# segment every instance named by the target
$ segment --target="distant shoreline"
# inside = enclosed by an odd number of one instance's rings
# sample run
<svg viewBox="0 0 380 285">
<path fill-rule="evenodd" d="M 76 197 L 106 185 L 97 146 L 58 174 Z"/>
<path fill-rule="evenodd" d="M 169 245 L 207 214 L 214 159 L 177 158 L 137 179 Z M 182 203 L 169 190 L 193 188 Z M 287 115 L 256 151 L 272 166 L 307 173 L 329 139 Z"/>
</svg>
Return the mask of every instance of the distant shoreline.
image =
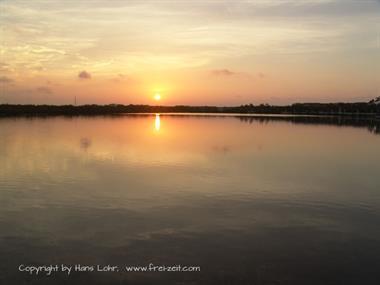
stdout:
<svg viewBox="0 0 380 285">
<path fill-rule="evenodd" d="M 380 104 L 362 103 L 297 103 L 292 105 L 282 106 L 277 106 L 265 104 L 257 105 L 225 106 L 227 107 L 207 106 L 187 106 L 183 105 L 171 106 L 129 105 L 109 104 L 111 105 L 81 105 L 77 106 L 71 105 L 22 105 L 4 104 L 0 105 L 0 116 L 54 116 L 58 115 L 77 116 L 107 115 L 128 114 L 170 113 L 183 113 L 224 114 L 249 114 L 256 115 L 260 114 L 267 115 L 306 115 L 328 116 L 369 117 L 373 118 L 380 117 Z"/>
<path fill-rule="evenodd" d="M 0 105 L 0 119 L 28 119 L 32 120 L 37 119 L 45 119 L 63 117 L 69 119 L 78 118 L 103 117 L 114 118 L 127 117 L 131 118 L 136 117 L 141 117 L 154 116 L 159 113 L 161 117 L 170 116 L 180 117 L 219 118 L 235 118 L 242 122 L 252 124 L 250 123 L 286 122 L 294 124 L 315 124 L 354 127 L 364 128 L 375 134 L 380 134 L 380 117 L 379 113 L 372 113 L 368 114 L 362 113 L 340 113 L 336 114 L 332 113 L 277 113 L 271 112 L 263 113 L 241 112 L 242 107 L 226 107 L 231 108 L 236 112 L 220 112 L 213 112 L 211 107 L 207 107 L 206 112 L 203 107 L 186 107 L 186 111 L 191 108 L 192 112 L 184 111 L 184 107 L 144 106 L 144 111 L 139 108 L 140 111 L 130 110 L 137 108 L 136 105 L 120 106 L 100 106 L 96 105 L 80 106 L 46 106 L 40 105 L 36 106 L 32 105 Z M 130 111 L 123 112 L 126 108 Z M 202 108 L 203 112 L 199 111 Z"/>
</svg>

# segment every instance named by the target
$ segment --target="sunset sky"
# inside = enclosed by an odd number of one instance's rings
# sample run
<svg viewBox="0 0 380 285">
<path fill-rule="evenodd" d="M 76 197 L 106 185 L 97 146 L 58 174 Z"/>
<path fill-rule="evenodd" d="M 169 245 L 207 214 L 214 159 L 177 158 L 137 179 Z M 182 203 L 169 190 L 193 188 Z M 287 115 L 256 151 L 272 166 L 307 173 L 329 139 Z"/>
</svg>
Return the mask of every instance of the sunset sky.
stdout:
<svg viewBox="0 0 380 285">
<path fill-rule="evenodd" d="M 145 104 L 234 105 L 254 103 L 286 104 L 296 102 L 306 102 L 367 101 L 380 95 L 380 2 L 375 0 L 247 1 L 115 1 L 111 0 L 65 1 L 0 1 L 0 103 L 55 104 L 73 104 L 76 96 L 79 104 L 97 103 Z M 159 101 L 153 100 L 158 93 L 161 97 Z"/>
</svg>

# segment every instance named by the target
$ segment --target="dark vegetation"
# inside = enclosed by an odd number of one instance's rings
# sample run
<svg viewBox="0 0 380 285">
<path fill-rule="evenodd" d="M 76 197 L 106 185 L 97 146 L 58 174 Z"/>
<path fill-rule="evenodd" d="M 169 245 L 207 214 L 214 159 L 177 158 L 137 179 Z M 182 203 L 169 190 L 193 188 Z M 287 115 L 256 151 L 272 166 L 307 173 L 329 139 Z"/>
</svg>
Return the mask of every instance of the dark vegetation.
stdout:
<svg viewBox="0 0 380 285">
<path fill-rule="evenodd" d="M 380 105 L 375 99 L 368 103 L 363 102 L 357 103 L 297 103 L 285 106 L 277 106 L 265 104 L 257 105 L 252 104 L 230 107 L 204 106 L 186 106 L 182 105 L 174 106 L 127 105 L 114 104 L 106 105 L 82 105 L 78 106 L 70 105 L 16 105 L 6 104 L 0 105 L 0 116 L 24 116 L 75 115 L 97 115 L 129 113 L 229 113 L 252 114 L 288 114 L 311 115 L 331 115 L 354 116 L 380 116 Z"/>
<path fill-rule="evenodd" d="M 282 121 L 295 124 L 325 125 L 330 125 L 335 126 L 365 128 L 372 133 L 376 134 L 380 134 L 380 117 L 370 116 L 309 116 L 267 116 L 263 115 L 257 116 L 250 116 L 236 115 L 236 118 L 243 122 L 252 124 L 253 122 L 266 123 L 273 121 Z"/>
</svg>

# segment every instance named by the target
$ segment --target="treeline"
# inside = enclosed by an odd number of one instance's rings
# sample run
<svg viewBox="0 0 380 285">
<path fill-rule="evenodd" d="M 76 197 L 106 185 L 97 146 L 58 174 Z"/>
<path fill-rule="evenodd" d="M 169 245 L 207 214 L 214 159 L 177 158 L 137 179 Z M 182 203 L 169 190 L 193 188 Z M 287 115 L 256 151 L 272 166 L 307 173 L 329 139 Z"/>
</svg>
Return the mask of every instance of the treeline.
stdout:
<svg viewBox="0 0 380 285">
<path fill-rule="evenodd" d="M 0 105 L 0 116 L 18 116 L 22 115 L 26 116 L 51 115 L 93 115 L 110 114 L 133 113 L 240 113 L 247 114 L 251 113 L 272 114 L 290 114 L 313 115 L 355 115 L 380 116 L 380 104 L 370 103 L 297 103 L 292 105 L 282 106 L 276 106 L 265 104 L 255 105 L 251 104 L 239 106 L 231 107 L 203 106 L 187 106 L 183 105 L 171 106 L 129 105 L 109 104 L 111 105 L 82 105 L 78 106 L 70 105 L 16 105 L 6 104 Z"/>
</svg>

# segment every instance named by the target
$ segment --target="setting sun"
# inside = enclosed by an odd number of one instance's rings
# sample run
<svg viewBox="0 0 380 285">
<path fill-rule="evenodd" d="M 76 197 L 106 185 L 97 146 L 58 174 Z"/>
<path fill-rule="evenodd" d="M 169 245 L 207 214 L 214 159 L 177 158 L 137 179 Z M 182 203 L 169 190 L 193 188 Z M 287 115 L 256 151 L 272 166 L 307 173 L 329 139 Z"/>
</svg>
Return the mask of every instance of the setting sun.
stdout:
<svg viewBox="0 0 380 285">
<path fill-rule="evenodd" d="M 162 98 L 161 97 L 160 93 L 156 93 L 154 96 L 154 100 L 158 101 Z"/>
</svg>

